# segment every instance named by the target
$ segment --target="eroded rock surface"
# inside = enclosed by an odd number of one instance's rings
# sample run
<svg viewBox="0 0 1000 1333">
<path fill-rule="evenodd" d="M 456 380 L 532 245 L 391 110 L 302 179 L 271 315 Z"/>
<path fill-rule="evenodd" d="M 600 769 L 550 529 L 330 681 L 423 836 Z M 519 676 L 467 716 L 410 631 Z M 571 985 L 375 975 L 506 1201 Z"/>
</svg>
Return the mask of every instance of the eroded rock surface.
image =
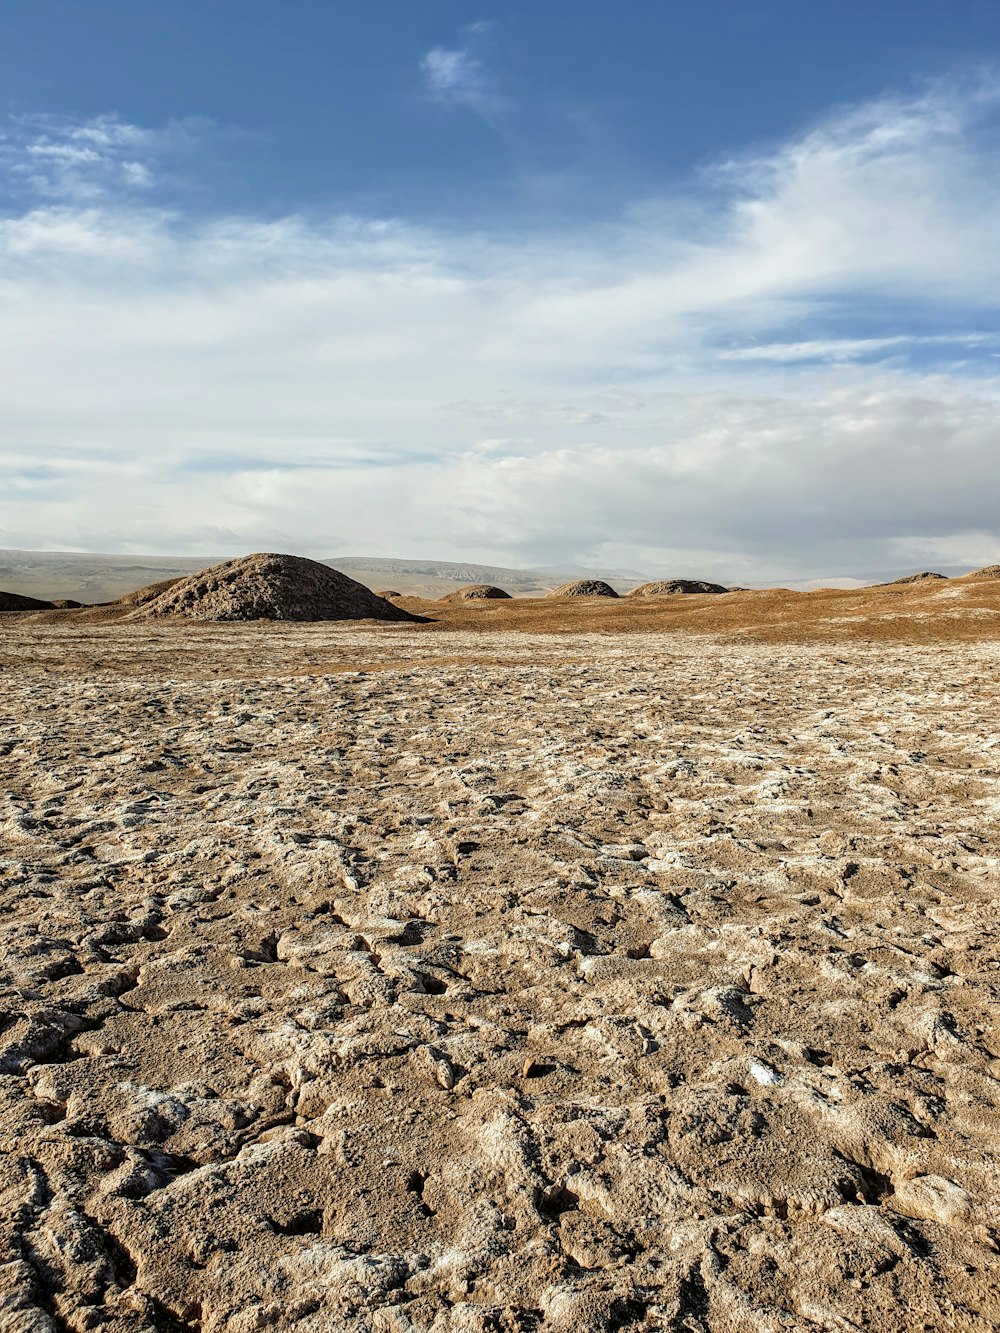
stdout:
<svg viewBox="0 0 1000 1333">
<path fill-rule="evenodd" d="M 644 597 L 677 594 L 721 594 L 730 591 L 726 586 L 708 581 L 679 578 L 667 580 L 656 580 L 640 584 L 629 592 L 628 597 Z"/>
<path fill-rule="evenodd" d="M 979 1330 L 998 1326 L 997 1234 L 1000 771 L 996 645 L 779 646 L 660 636 L 421 635 L 409 627 L 153 625 L 99 627 L 4 624 L 0 648 L 0 855 L 3 1015 L 0 1037 L 0 1328 L 19 1331 L 485 1331 L 490 1330 Z"/>
<path fill-rule="evenodd" d="M 614 588 L 605 581 L 598 579 L 580 579 L 564 583 L 552 589 L 547 595 L 551 598 L 574 597 L 603 597 L 616 598 L 618 595 Z"/>
<path fill-rule="evenodd" d="M 198 620 L 219 621 L 252 621 L 257 620 L 306 621 L 363 619 L 412 620 L 412 616 L 348 576 L 317 561 L 285 554 L 259 553 L 221 563 L 187 577 L 144 588 L 121 599 L 121 605 L 136 607 L 127 614 L 132 620 L 180 616 Z"/>
<path fill-rule="evenodd" d="M 462 587 L 446 594 L 440 600 L 447 602 L 454 602 L 509 599 L 510 595 L 507 591 L 494 585 L 484 584 L 470 584 Z"/>
<path fill-rule="evenodd" d="M 945 581 L 946 576 L 932 571 L 922 571 L 892 580 L 887 584 L 882 586 L 893 586 L 920 583 L 929 580 Z M 979 572 L 975 571 L 973 576 Z"/>
</svg>

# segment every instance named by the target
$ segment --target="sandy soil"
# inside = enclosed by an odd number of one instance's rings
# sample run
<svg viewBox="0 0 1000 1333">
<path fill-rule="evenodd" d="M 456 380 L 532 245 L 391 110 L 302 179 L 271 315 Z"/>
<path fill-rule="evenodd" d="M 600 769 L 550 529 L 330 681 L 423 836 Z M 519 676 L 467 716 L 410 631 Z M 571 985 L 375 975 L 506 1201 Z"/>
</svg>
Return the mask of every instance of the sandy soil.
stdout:
<svg viewBox="0 0 1000 1333">
<path fill-rule="evenodd" d="M 586 606 L 527 634 L 540 611 L 487 603 L 426 626 L 113 625 L 19 617 L 0 620 L 0 863 L 3 1011 L 0 1027 L 0 1328 L 18 1333 L 296 1330 L 595 1333 L 599 1330 L 981 1330 L 1000 1326 L 998 1235 L 1000 728 L 996 592 L 975 589 L 940 603 L 931 643 L 926 592 L 886 593 L 884 625 L 845 594 L 782 639 L 778 613 L 715 635 L 664 633 L 663 611 L 603 603 L 620 633 L 595 633 Z"/>
</svg>

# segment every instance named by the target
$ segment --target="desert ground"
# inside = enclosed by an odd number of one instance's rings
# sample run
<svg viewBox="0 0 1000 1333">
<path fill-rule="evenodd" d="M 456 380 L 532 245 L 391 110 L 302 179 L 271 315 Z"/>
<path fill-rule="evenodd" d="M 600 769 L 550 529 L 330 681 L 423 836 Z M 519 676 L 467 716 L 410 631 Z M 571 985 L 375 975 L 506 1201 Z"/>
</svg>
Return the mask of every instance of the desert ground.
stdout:
<svg viewBox="0 0 1000 1333">
<path fill-rule="evenodd" d="M 775 1333 L 779 1330 L 976 1331 L 1000 1327 L 1000 1034 L 996 1031 L 1000 967 L 1000 581 L 952 580 L 866 591 L 458 604 L 402 600 L 414 623 L 222 624 L 66 611 L 0 616 L 0 869 L 3 1011 L 0 1021 L 0 1326 L 5 1332 L 590 1333 L 616 1329 Z"/>
</svg>

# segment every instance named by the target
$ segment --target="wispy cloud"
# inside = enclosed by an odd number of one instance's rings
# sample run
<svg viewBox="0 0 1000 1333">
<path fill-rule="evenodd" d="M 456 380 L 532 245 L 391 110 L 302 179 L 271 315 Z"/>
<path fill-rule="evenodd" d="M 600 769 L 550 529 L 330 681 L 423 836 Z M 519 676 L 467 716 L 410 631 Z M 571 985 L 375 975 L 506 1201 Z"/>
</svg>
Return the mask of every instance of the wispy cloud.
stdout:
<svg viewBox="0 0 1000 1333">
<path fill-rule="evenodd" d="M 92 198 L 40 193 L 0 222 L 0 344 L 5 453 L 20 482 L 0 490 L 0 546 L 160 547 L 194 551 L 210 529 L 236 534 L 246 548 L 278 541 L 320 555 L 349 548 L 513 562 L 629 565 L 654 572 L 713 573 L 738 581 L 866 572 L 899 564 L 901 551 L 981 564 L 1000 555 L 994 479 L 1000 439 L 1000 389 L 994 337 L 1000 305 L 995 101 L 976 85 L 957 85 L 841 113 L 767 154 L 733 161 L 685 194 L 637 203 L 618 224 L 493 234 L 354 217 L 198 219 L 148 205 L 149 192 L 120 183 Z M 104 152 L 92 139 L 64 135 L 60 142 Z M 49 462 L 71 486 L 32 471 Z M 7 169 L 38 157 L 22 150 Z"/>
<path fill-rule="evenodd" d="M 949 347 L 974 351 L 989 348 L 1000 348 L 1000 331 L 993 333 L 943 333 L 927 336 L 907 334 L 870 338 L 833 338 L 788 342 L 763 343 L 724 349 L 717 352 L 718 359 L 736 361 L 763 361 L 790 363 L 812 361 L 835 363 L 879 358 L 921 349 L 929 350 Z"/>
<path fill-rule="evenodd" d="M 436 46 L 425 52 L 420 65 L 428 90 L 435 99 L 447 105 L 463 107 L 486 116 L 492 115 L 503 109 L 504 103 L 496 79 L 476 53 L 489 29 L 489 24 L 481 22 L 466 28 L 463 33 L 464 43 L 454 47 Z"/>
<path fill-rule="evenodd" d="M 172 122 L 158 129 L 142 128 L 109 114 L 81 122 L 50 115 L 24 115 L 10 117 L 0 130 L 0 166 L 8 193 L 22 200 L 43 198 L 78 203 L 92 203 L 108 197 L 120 198 L 122 194 L 147 192 L 154 186 L 162 169 L 167 169 L 180 159 L 190 157 L 210 128 L 207 121 L 196 119 Z"/>
</svg>

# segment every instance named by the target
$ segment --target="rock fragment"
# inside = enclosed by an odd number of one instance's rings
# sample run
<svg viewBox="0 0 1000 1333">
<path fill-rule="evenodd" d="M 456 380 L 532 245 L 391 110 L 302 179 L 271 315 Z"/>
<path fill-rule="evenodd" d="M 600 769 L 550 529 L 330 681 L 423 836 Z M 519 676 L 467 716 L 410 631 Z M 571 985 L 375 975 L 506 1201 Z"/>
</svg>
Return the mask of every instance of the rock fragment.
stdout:
<svg viewBox="0 0 1000 1333">
<path fill-rule="evenodd" d="M 454 1088 L 456 1079 L 455 1069 L 447 1055 L 433 1045 L 423 1045 L 414 1050 L 411 1057 L 414 1067 L 423 1078 L 444 1090 L 449 1091 Z"/>
</svg>

